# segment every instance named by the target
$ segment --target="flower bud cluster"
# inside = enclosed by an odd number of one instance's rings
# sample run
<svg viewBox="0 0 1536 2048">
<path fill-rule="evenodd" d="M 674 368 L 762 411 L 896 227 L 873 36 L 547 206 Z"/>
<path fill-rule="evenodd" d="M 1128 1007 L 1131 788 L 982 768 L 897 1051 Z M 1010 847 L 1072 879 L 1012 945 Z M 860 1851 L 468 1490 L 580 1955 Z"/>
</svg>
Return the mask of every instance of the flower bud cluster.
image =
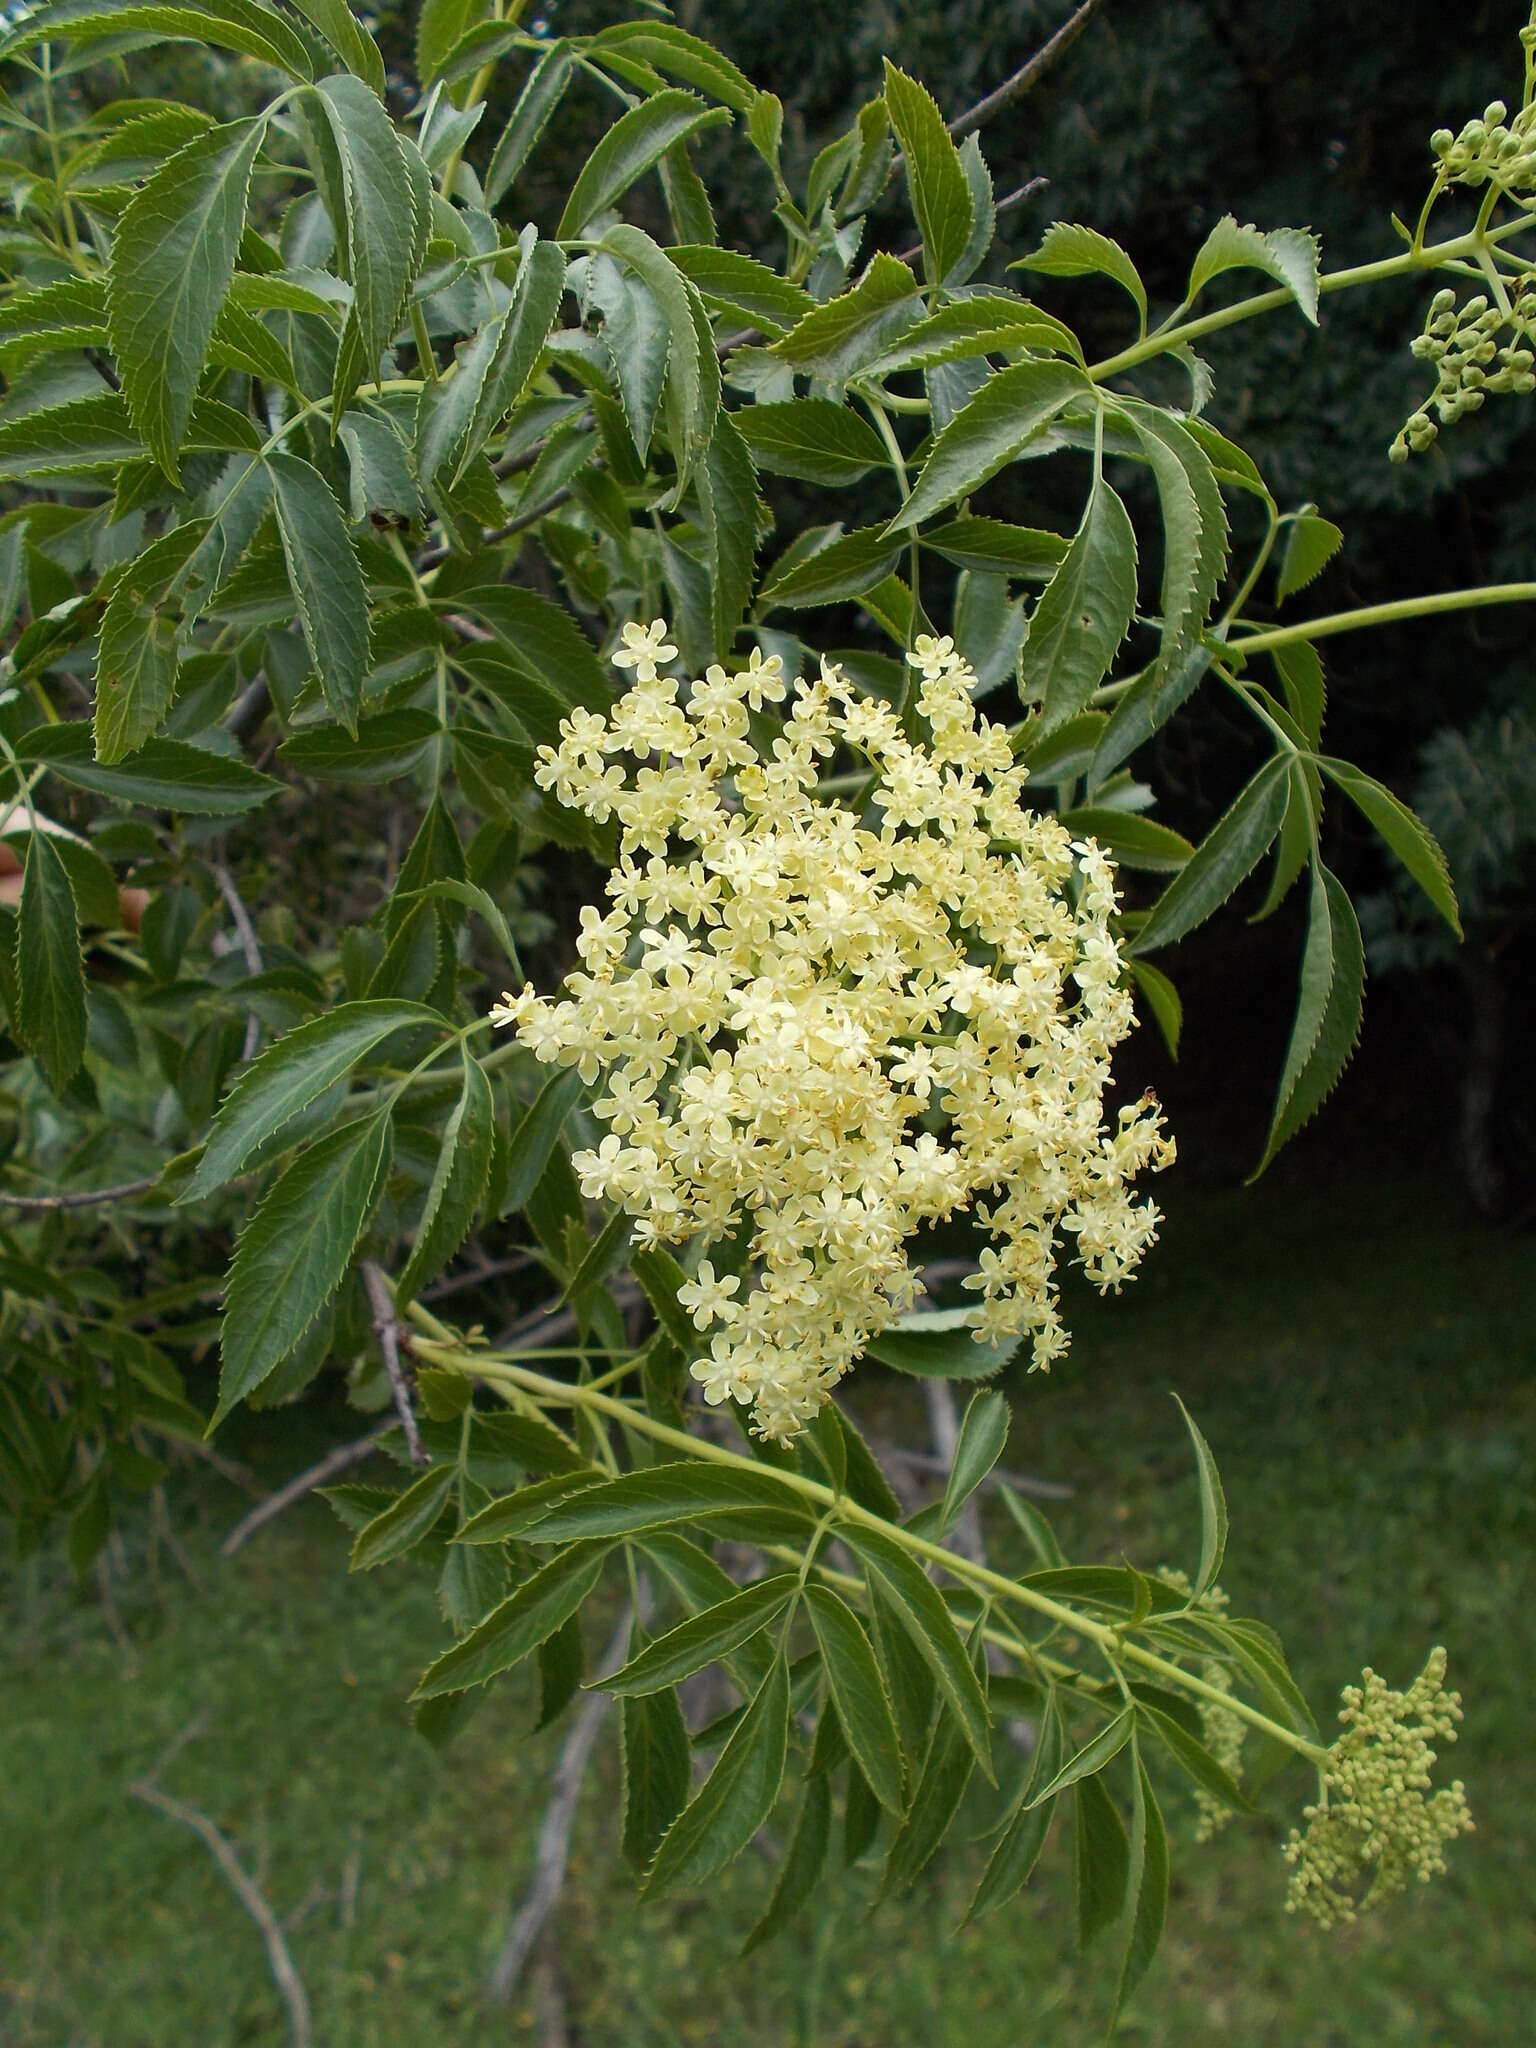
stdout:
<svg viewBox="0 0 1536 2048">
<path fill-rule="evenodd" d="M 1203 1697 L 1196 1702 L 1204 1746 L 1233 1782 L 1241 1780 L 1243 1743 L 1249 1726 L 1240 1716 Z M 1209 1841 L 1232 1818 L 1233 1808 L 1197 1783 L 1193 1789 L 1197 1811 L 1196 1840 Z M 1201 1679 L 1216 1691 L 1229 1694 L 1233 1688 L 1228 1664 L 1218 1657 L 1200 1659 L 1196 1668 Z M 1195 1604 L 1198 1608 L 1219 1616 L 1229 1608 L 1229 1597 L 1220 1586 L 1212 1584 Z M 1178 1567 L 1162 1566 L 1156 1576 L 1187 1598 L 1193 1590 L 1188 1574 Z"/>
<path fill-rule="evenodd" d="M 1485 109 L 1482 118 L 1467 122 L 1457 135 L 1445 127 L 1433 132 L 1430 147 L 1449 182 L 1477 188 L 1493 180 L 1511 195 L 1536 189 L 1536 107 L 1528 103 L 1508 119 L 1505 102 L 1495 100 Z"/>
<path fill-rule="evenodd" d="M 1155 1236 L 1159 1212 L 1129 1193 L 1135 1174 L 1174 1157 L 1150 1097 L 1104 1121 L 1111 1051 L 1135 1022 L 1113 930 L 1114 874 L 1102 850 L 1027 810 L 1007 733 L 974 713 L 974 676 L 948 639 L 920 638 L 912 655 L 918 701 L 905 715 L 856 691 L 835 666 L 802 683 L 772 740 L 758 740 L 749 714 L 787 695 L 777 656 L 682 686 L 659 671 L 677 655 L 662 621 L 625 627 L 617 660 L 636 680 L 607 715 L 575 711 L 535 770 L 540 786 L 621 833 L 606 914 L 587 909 L 564 1002 L 522 992 L 494 1012 L 540 1060 L 573 1066 L 605 1087 L 592 1106 L 609 1133 L 574 1160 L 584 1195 L 621 1206 L 641 1243 L 698 1241 L 706 1256 L 679 1295 L 702 1339 L 693 1370 L 708 1400 L 749 1403 L 760 1434 L 789 1441 L 866 1347 L 915 1302 L 921 1287 L 906 1246 L 920 1228 L 969 1212 L 993 1237 L 973 1278 L 977 1342 L 1027 1338 L 1040 1368 L 1066 1349 L 1053 1275 L 1063 1236 L 1100 1289 L 1119 1287 Z M 818 777 L 840 749 L 873 771 L 859 811 L 822 795 Z"/>
<path fill-rule="evenodd" d="M 1430 446 L 1439 432 L 1430 407 L 1445 426 L 1480 408 L 1490 394 L 1527 394 L 1536 389 L 1536 273 L 1528 273 L 1517 281 L 1507 309 L 1479 294 L 1457 309 L 1453 289 L 1443 287 L 1431 303 L 1424 331 L 1410 346 L 1415 357 L 1434 366 L 1438 383 L 1429 401 L 1407 421 L 1389 450 L 1392 460 L 1400 462 Z"/>
<path fill-rule="evenodd" d="M 1327 1753 L 1321 1801 L 1305 1810 L 1306 1830 L 1293 1830 L 1284 1853 L 1293 1870 L 1288 1889 L 1287 1910 L 1308 1912 L 1326 1928 L 1343 1923 L 1404 1889 L 1412 1878 L 1424 1882 L 1444 1870 L 1444 1845 L 1473 1826 L 1461 1780 L 1428 1796 L 1436 1753 L 1431 1743 L 1455 1741 L 1455 1725 L 1462 1717 L 1458 1694 L 1444 1691 L 1446 1652 L 1437 1647 L 1407 1693 L 1394 1692 L 1369 1668 L 1361 1686 L 1345 1688 L 1340 1719 L 1345 1731 Z"/>
</svg>

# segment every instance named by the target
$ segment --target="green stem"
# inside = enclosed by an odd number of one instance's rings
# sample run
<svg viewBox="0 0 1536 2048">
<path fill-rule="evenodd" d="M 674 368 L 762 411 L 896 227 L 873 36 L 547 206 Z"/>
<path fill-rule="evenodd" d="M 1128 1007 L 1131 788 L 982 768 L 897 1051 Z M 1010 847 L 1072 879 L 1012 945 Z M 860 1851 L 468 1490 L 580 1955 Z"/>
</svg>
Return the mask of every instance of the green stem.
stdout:
<svg viewBox="0 0 1536 2048">
<path fill-rule="evenodd" d="M 1490 230 L 1476 228 L 1462 236 L 1424 248 L 1409 249 L 1393 257 L 1324 274 L 1319 284 L 1323 294 L 1381 282 L 1435 268 L 1464 256 L 1477 260 L 1482 250 L 1532 225 L 1522 218 Z M 1276 311 L 1296 302 L 1288 289 L 1277 288 L 1158 332 L 1129 348 L 1089 367 L 1088 375 L 1099 383 L 1166 352 L 1179 343 L 1189 342 L 1261 314 Z"/>
<path fill-rule="evenodd" d="M 1128 1659 L 1166 1683 L 1212 1701 L 1316 1764 L 1327 1752 L 1233 1695 L 1218 1690 L 1185 1669 L 1125 1638 L 1121 1630 L 1094 1621 L 1071 1607 L 890 1522 L 816 1481 L 753 1459 L 655 1420 L 630 1404 L 584 1386 L 550 1379 L 505 1359 L 463 1349 L 455 1339 L 433 1337 L 418 1347 L 432 1365 L 460 1372 L 564 1406 L 589 1408 L 688 1456 L 760 1475 L 767 1474 L 824 1512 L 835 1509 L 841 1519 L 880 1534 L 926 1564 L 933 1564 L 988 1594 L 1025 1607 L 1094 1644 L 1105 1656 Z M 420 1326 L 442 1333 L 444 1326 L 411 1303 L 405 1314 Z"/>
<path fill-rule="evenodd" d="M 1432 615 L 1502 604 L 1536 602 L 1536 582 L 1518 582 L 1429 594 L 1320 617 L 1312 620 L 1250 634 L 1229 641 L 1230 652 L 1236 657 L 1270 650 L 1282 646 Z"/>
</svg>

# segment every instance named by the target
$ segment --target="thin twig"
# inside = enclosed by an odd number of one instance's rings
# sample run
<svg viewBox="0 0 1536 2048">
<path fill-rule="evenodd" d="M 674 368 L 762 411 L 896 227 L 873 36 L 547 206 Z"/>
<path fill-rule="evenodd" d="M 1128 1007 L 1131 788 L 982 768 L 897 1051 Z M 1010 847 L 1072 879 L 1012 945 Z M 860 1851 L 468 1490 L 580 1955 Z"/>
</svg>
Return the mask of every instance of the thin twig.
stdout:
<svg viewBox="0 0 1536 2048">
<path fill-rule="evenodd" d="M 334 1448 L 319 1460 L 262 1501 L 230 1529 L 220 1546 L 220 1555 L 227 1558 L 234 1555 L 261 1528 L 322 1484 L 370 1457 L 396 1425 L 392 1418 L 356 1440 Z"/>
<path fill-rule="evenodd" d="M 47 1196 L 27 1196 L 0 1189 L 0 1203 L 30 1211 L 45 1212 L 79 1208 L 129 1199 L 152 1189 L 160 1182 L 159 1173 L 136 1180 L 95 1190 L 75 1190 Z"/>
<path fill-rule="evenodd" d="M 957 141 L 977 129 L 1034 88 L 1073 46 L 1102 4 L 1102 0 L 1084 0 L 1057 32 L 1022 66 L 996 89 L 948 124 L 950 136 Z"/>
<path fill-rule="evenodd" d="M 1006 1483 L 1022 1494 L 1033 1498 L 1062 1500 L 1074 1497 L 1074 1490 L 1070 1485 L 994 1466 L 980 1484 L 983 1489 Z M 922 1471 L 942 1474 L 948 1471 L 948 1464 L 933 1455 L 893 1445 L 875 1444 L 881 1459 L 906 1465 Z"/>
<path fill-rule="evenodd" d="M 488 1995 L 495 2003 L 507 2003 L 558 1899 L 566 1872 L 571 1835 L 582 1782 L 599 1730 L 612 1704 L 612 1695 L 595 1690 L 583 1701 L 559 1757 L 536 1851 L 534 1881 L 509 1930 L 488 1981 Z M 625 1660 L 633 1612 L 626 1606 L 603 1657 L 598 1676 L 609 1676 Z"/>
<path fill-rule="evenodd" d="M 519 514 L 501 526 L 485 531 L 480 545 L 489 546 L 514 536 L 567 503 L 574 494 L 571 488 L 562 488 L 528 511 Z M 425 551 L 416 559 L 417 574 L 424 574 L 446 560 L 453 550 L 448 543 L 442 543 Z"/>
<path fill-rule="evenodd" d="M 211 871 L 231 915 L 249 974 L 256 977 L 264 971 L 264 962 L 255 930 L 231 872 L 224 863 L 214 863 Z M 242 1055 L 246 1062 L 254 1057 L 260 1041 L 261 1023 L 253 1006 L 248 1013 Z"/>
<path fill-rule="evenodd" d="M 379 1338 L 387 1372 L 411 1462 L 419 1466 L 429 1463 L 429 1456 L 422 1443 L 411 1400 L 410 1389 L 400 1355 L 401 1327 L 397 1321 L 394 1303 L 383 1268 L 376 1261 L 365 1260 L 360 1268 L 373 1316 L 373 1326 Z"/>
<path fill-rule="evenodd" d="M 311 2017 L 307 1994 L 292 1961 L 282 1929 L 265 1898 L 240 1863 L 231 1844 L 207 1814 L 162 1792 L 149 1778 L 130 1785 L 130 1795 L 194 1831 L 206 1845 L 239 1900 L 261 1933 L 271 1972 L 288 2012 L 291 2048 L 307 2048 L 311 2038 Z"/>
<path fill-rule="evenodd" d="M 421 1292 L 418 1298 L 426 1304 L 533 1268 L 541 1263 L 530 1254 L 522 1253 L 503 1260 L 488 1261 L 475 1268 L 439 1281 Z"/>
</svg>

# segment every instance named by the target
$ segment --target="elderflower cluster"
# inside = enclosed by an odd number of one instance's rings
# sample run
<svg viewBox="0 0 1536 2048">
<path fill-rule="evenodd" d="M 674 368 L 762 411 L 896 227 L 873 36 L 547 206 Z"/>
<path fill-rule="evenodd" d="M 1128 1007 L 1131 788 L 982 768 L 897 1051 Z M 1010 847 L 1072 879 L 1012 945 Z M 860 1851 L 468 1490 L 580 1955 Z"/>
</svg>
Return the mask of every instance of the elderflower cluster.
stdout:
<svg viewBox="0 0 1536 2048">
<path fill-rule="evenodd" d="M 1203 1697 L 1196 1702 L 1204 1747 L 1235 1784 L 1242 1777 L 1242 1751 L 1248 1725 L 1239 1715 Z M 1232 1817 L 1233 1808 L 1198 1783 L 1193 1788 L 1197 1811 L 1196 1840 L 1212 1839 Z M 1200 1659 L 1196 1670 L 1203 1681 L 1217 1691 L 1230 1694 L 1233 1685 L 1228 1664 L 1218 1657 Z M 1229 1609 L 1229 1597 L 1220 1586 L 1211 1584 L 1195 1605 L 1216 1616 Z M 1189 1575 L 1178 1567 L 1162 1566 L 1156 1576 L 1188 1598 L 1193 1590 Z"/>
<path fill-rule="evenodd" d="M 1362 1686 L 1345 1688 L 1340 1719 L 1345 1731 L 1327 1754 L 1321 1802 L 1305 1809 L 1306 1830 L 1293 1830 L 1284 1853 L 1293 1868 L 1286 1909 L 1307 1911 L 1326 1928 L 1353 1920 L 1357 1913 L 1402 1891 L 1413 1877 L 1424 1883 L 1445 1869 L 1442 1851 L 1449 1841 L 1473 1828 L 1461 1780 L 1426 1797 L 1436 1754 L 1431 1742 L 1452 1742 L 1461 1713 L 1458 1693 L 1444 1691 L 1446 1652 L 1437 1647 L 1407 1693 L 1393 1692 L 1373 1670 L 1365 1669 Z"/>
<path fill-rule="evenodd" d="M 693 1370 L 708 1400 L 747 1403 L 762 1436 L 791 1440 L 869 1343 L 911 1307 L 921 1288 L 906 1247 L 919 1227 L 971 1212 L 993 1237 L 973 1277 L 977 1342 L 1029 1338 L 1035 1366 L 1046 1367 L 1067 1347 L 1052 1276 L 1063 1235 L 1100 1289 L 1119 1287 L 1155 1236 L 1159 1212 L 1129 1193 L 1135 1174 L 1174 1157 L 1150 1097 L 1104 1120 L 1111 1050 L 1134 1025 L 1113 932 L 1114 874 L 1101 849 L 1026 811 L 1007 733 L 974 713 L 972 673 L 949 639 L 920 638 L 912 655 L 917 701 L 905 714 L 860 694 L 833 665 L 799 685 L 770 744 L 755 741 L 750 714 L 787 697 L 779 659 L 754 650 L 746 670 L 682 684 L 660 672 L 677 655 L 660 621 L 625 627 L 616 659 L 635 679 L 607 716 L 579 709 L 562 724 L 559 748 L 542 748 L 535 779 L 564 803 L 621 827 L 607 910 L 586 909 L 564 1002 L 522 992 L 494 1012 L 541 1061 L 570 1065 L 604 1088 L 592 1107 L 609 1132 L 574 1160 L 584 1196 L 621 1205 L 641 1243 L 700 1241 L 705 1256 L 678 1296 L 702 1337 Z M 857 810 L 818 792 L 821 771 L 840 752 L 869 773 Z"/>
</svg>

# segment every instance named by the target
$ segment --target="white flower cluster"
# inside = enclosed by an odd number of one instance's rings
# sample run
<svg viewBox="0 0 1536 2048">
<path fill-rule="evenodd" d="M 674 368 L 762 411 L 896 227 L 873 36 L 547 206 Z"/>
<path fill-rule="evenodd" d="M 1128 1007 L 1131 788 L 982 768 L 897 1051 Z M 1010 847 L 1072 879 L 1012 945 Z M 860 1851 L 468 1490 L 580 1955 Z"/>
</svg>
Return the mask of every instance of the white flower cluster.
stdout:
<svg viewBox="0 0 1536 2048">
<path fill-rule="evenodd" d="M 1345 1731 L 1327 1754 L 1322 1801 L 1305 1809 L 1306 1831 L 1293 1830 L 1284 1853 L 1293 1867 L 1286 1909 L 1307 1911 L 1326 1928 L 1355 1919 L 1356 1913 L 1401 1892 L 1412 1878 L 1424 1882 L 1444 1871 L 1443 1846 L 1473 1826 L 1460 1780 L 1426 1798 L 1436 1754 L 1431 1742 L 1452 1742 L 1461 1713 L 1459 1695 L 1443 1690 L 1447 1654 L 1437 1647 L 1407 1693 L 1393 1692 L 1373 1670 L 1364 1671 L 1362 1686 L 1345 1688 L 1340 1719 Z"/>
<path fill-rule="evenodd" d="M 573 1065 L 606 1088 L 592 1106 L 609 1134 L 574 1161 L 585 1196 L 621 1205 L 641 1242 L 734 1242 L 734 1256 L 705 1258 L 680 1296 L 708 1347 L 692 1368 L 709 1400 L 749 1403 L 760 1434 L 789 1441 L 869 1343 L 908 1310 L 921 1289 L 905 1248 L 919 1227 L 973 1211 L 995 1240 L 981 1255 L 976 1340 L 1028 1337 L 1040 1368 L 1066 1349 L 1053 1280 L 1059 1233 L 1074 1236 L 1083 1266 L 1101 1288 L 1116 1287 L 1135 1267 L 1161 1219 L 1128 1191 L 1135 1174 L 1174 1157 L 1150 1098 L 1103 1119 L 1111 1049 L 1134 1025 L 1110 919 L 1117 897 L 1104 853 L 1025 809 L 1007 732 L 974 713 L 971 672 L 947 638 L 916 643 L 916 704 L 904 713 L 859 694 L 834 666 L 799 686 L 770 743 L 754 744 L 751 714 L 786 697 L 779 658 L 760 655 L 734 676 L 717 665 L 686 687 L 659 672 L 677 656 L 661 620 L 626 627 L 616 661 L 635 681 L 606 717 L 579 710 L 562 724 L 559 749 L 542 748 L 536 780 L 564 803 L 622 828 L 606 914 L 585 910 L 567 1000 L 551 1003 L 526 990 L 494 1012 L 540 1060 Z M 822 767 L 840 750 L 871 771 L 857 810 L 817 792 Z"/>
</svg>

